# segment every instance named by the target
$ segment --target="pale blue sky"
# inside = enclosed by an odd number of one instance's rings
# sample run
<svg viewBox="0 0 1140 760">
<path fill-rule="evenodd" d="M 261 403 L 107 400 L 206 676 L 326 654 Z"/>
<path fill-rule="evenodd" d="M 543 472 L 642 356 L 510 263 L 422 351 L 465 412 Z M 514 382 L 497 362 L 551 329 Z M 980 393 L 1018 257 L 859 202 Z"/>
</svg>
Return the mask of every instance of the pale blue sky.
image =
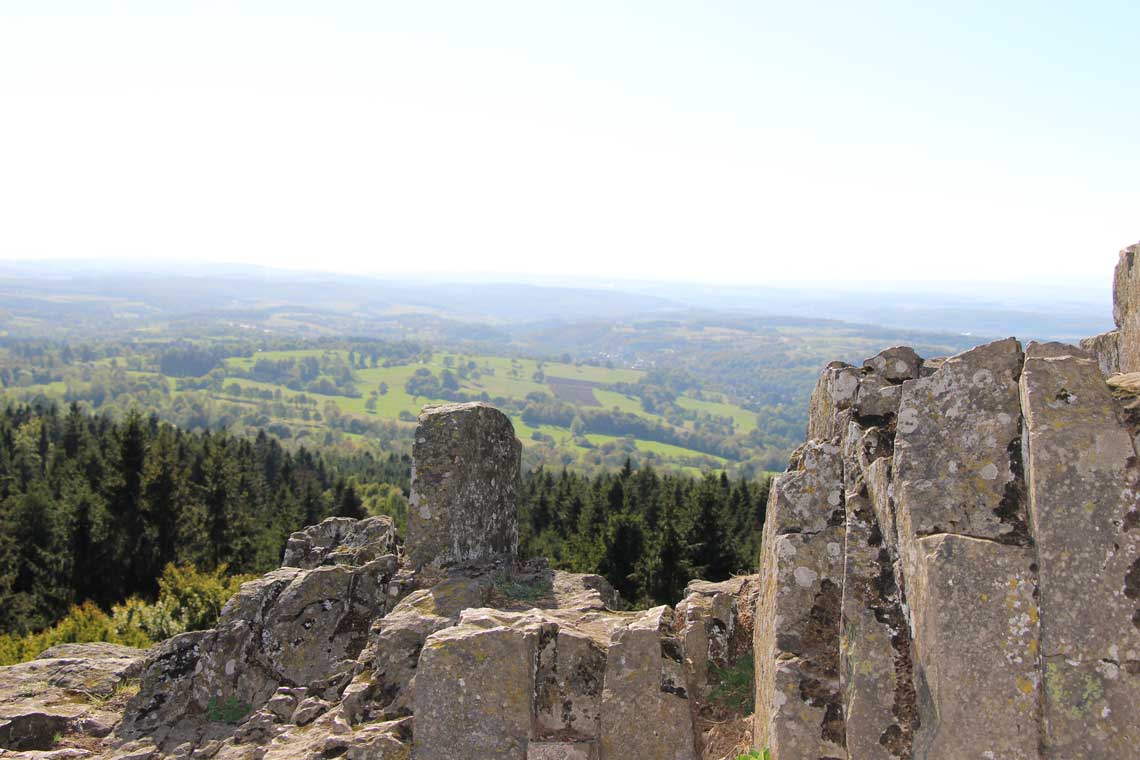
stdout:
<svg viewBox="0 0 1140 760">
<path fill-rule="evenodd" d="M 1030 268 L 1043 277 L 1108 277 L 1118 249 L 1140 239 L 1140 58 L 1135 54 L 1140 5 L 1132 3 L 917 3 L 439 2 L 0 2 L 0 258 L 109 258 L 242 262 L 340 271 L 485 271 L 735 282 L 828 280 L 1003 280 Z"/>
</svg>

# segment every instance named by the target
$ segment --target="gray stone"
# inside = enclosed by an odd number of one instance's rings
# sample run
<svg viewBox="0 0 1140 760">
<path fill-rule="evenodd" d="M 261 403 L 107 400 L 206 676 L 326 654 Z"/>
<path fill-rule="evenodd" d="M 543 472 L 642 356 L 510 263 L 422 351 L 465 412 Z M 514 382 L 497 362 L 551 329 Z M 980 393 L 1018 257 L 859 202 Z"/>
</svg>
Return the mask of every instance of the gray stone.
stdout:
<svg viewBox="0 0 1140 760">
<path fill-rule="evenodd" d="M 638 619 L 614 633 L 607 655 L 602 705 L 600 745 L 602 758 L 659 758 L 663 760 L 696 760 L 696 744 L 688 693 L 684 679 L 681 644 L 671 633 L 671 611 L 663 606 L 646 612 Z"/>
<path fill-rule="evenodd" d="M 1140 254 L 1140 243 L 1122 250 L 1114 273 L 1113 290 L 1113 317 L 1119 331 L 1119 372 L 1128 373 L 1140 371 L 1140 266 L 1137 266 L 1137 258 Z"/>
<path fill-rule="evenodd" d="M 1041 656 L 1043 661 L 1045 746 L 1049 757 L 1124 757 L 1140 746 L 1140 723 L 1118 718 L 1133 712 L 1140 701 L 1140 631 L 1134 621 L 1140 620 L 1140 504 L 1140 474 L 1130 433 L 1095 361 L 1030 344 L 1020 386 L 1028 434 L 1028 496 L 1040 578 Z"/>
<path fill-rule="evenodd" d="M 847 409 L 855 402 L 862 373 L 859 369 L 842 362 L 832 362 L 821 373 L 809 404 L 809 421 L 807 438 L 812 441 L 828 441 L 839 435 L 841 430 L 836 423 L 837 413 Z"/>
<path fill-rule="evenodd" d="M 449 760 L 454 757 L 480 757 L 525 760 L 534 710 L 536 654 L 547 638 L 557 635 L 557 625 L 535 621 L 533 625 L 483 627 L 477 623 L 462 624 L 433 633 L 426 641 L 417 666 L 415 698 L 415 755 L 418 760 Z"/>
<path fill-rule="evenodd" d="M 801 448 L 798 468 L 778 476 L 772 483 L 764 533 L 780 534 L 794 531 L 812 533 L 821 531 L 831 524 L 841 524 L 843 517 L 843 470 L 839 447 L 831 443 L 810 442 Z"/>
<path fill-rule="evenodd" d="M 425 408 L 419 419 L 413 450 L 414 461 L 409 516 L 407 551 L 410 563 L 417 568 L 429 565 L 436 567 L 515 556 L 518 542 L 517 502 L 520 479 L 521 447 L 508 417 L 490 405 L 477 402 Z"/>
<path fill-rule="evenodd" d="M 329 703 L 321 699 L 313 697 L 310 697 L 303 700 L 296 709 L 291 718 L 292 723 L 301 726 L 308 724 L 328 711 L 330 707 Z"/>
<path fill-rule="evenodd" d="M 0 749 L 42 752 L 54 751 L 56 736 L 66 735 L 70 738 L 99 738 L 107 735 L 119 721 L 121 708 L 120 689 L 140 674 L 145 653 L 141 650 L 105 643 L 60 644 L 42 652 L 36 659 L 0 668 Z"/>
<path fill-rule="evenodd" d="M 864 366 L 891 383 L 900 383 L 906 380 L 915 379 L 919 377 L 924 362 L 912 348 L 904 346 L 898 346 L 886 349 L 874 356 L 864 361 Z"/>
<path fill-rule="evenodd" d="M 919 698 L 919 727 L 915 737 L 915 758 L 989 757 L 1016 760 L 1038 758 L 1038 673 L 1039 619 L 1031 548 L 942 533 L 916 540 L 917 565 L 908 577 L 907 596 L 914 632 L 915 680 Z"/>
<path fill-rule="evenodd" d="M 527 760 L 599 760 L 598 747 L 596 742 L 531 742 L 528 747 Z"/>
<path fill-rule="evenodd" d="M 341 564 L 360 566 L 386 555 L 394 555 L 396 551 L 396 538 L 394 524 L 389 516 L 378 516 L 359 520 L 342 517 L 331 517 L 316 525 L 294 533 L 289 537 L 281 566 L 311 569 L 322 565 Z"/>
<path fill-rule="evenodd" d="M 917 715 L 916 696 L 912 680 L 909 632 L 895 583 L 891 560 L 867 495 L 858 488 L 846 494 L 846 527 L 840 646 L 840 677 L 848 756 L 862 758 L 910 758 Z"/>
<path fill-rule="evenodd" d="M 771 748 L 774 758 L 844 757 L 844 726 L 838 669 L 844 530 L 841 526 L 828 527 L 814 534 L 800 533 L 773 535 L 765 530 L 760 572 L 761 586 L 755 621 L 756 701 L 754 732 L 756 746 Z"/>
<path fill-rule="evenodd" d="M 1102 374 L 1108 376 L 1121 372 L 1120 333 L 1117 329 L 1095 336 L 1080 340 L 1080 346 L 1095 357 Z"/>
<path fill-rule="evenodd" d="M 369 680 L 377 687 L 369 703 L 361 707 L 365 716 L 371 715 L 394 719 L 412 714 L 414 691 L 412 685 L 424 643 L 431 634 L 455 625 L 463 609 L 483 607 L 488 602 L 491 588 L 487 578 L 454 577 L 446 579 L 428 589 L 416 590 L 400 601 L 388 615 L 378 621 L 372 630 L 368 656 L 372 672 Z"/>
<path fill-rule="evenodd" d="M 1017 341 L 1009 339 L 981 346 L 947 360 L 936 373 L 904 386 L 894 444 L 894 490 L 900 539 L 904 543 L 904 561 L 910 561 L 905 548 L 911 537 L 944 533 L 953 533 L 1019 544 L 1028 542 L 1021 468 L 1021 417 L 1017 383 L 1023 358 Z"/>
<path fill-rule="evenodd" d="M 893 418 L 897 413 L 901 396 L 901 386 L 890 382 L 886 379 L 877 375 L 871 375 L 861 379 L 854 403 L 852 407 L 858 416 L 864 418 Z"/>
</svg>

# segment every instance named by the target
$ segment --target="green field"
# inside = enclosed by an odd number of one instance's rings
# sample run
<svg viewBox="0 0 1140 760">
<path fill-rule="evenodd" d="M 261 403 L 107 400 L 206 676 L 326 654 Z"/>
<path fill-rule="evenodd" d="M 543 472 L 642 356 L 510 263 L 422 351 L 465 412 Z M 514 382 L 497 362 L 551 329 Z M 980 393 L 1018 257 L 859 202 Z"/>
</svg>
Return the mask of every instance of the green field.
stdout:
<svg viewBox="0 0 1140 760">
<path fill-rule="evenodd" d="M 698 430 L 693 419 L 669 421 L 644 409 L 640 398 L 604 387 L 618 383 L 635 384 L 645 375 L 642 371 L 499 356 L 436 353 L 396 366 L 360 366 L 360 356 L 350 365 L 348 349 L 303 349 L 288 351 L 262 351 L 247 357 L 229 357 L 208 377 L 180 380 L 159 374 L 156 361 L 132 360 L 130 369 L 102 358 L 88 364 L 104 375 L 116 375 L 149 391 L 134 390 L 130 394 L 153 405 L 156 392 L 170 399 L 227 406 L 248 425 L 287 425 L 299 437 L 320 435 L 331 408 L 344 419 L 385 421 L 410 434 L 415 417 L 426 404 L 447 403 L 443 398 L 409 393 L 405 386 L 422 367 L 441 380 L 446 370 L 454 374 L 460 395 L 489 398 L 505 408 L 527 450 L 569 452 L 569 461 L 586 456 L 595 462 L 628 450 L 630 438 L 587 431 L 584 438 L 575 438 L 568 426 L 548 424 L 527 425 L 520 414 L 529 396 L 576 406 L 595 414 L 615 411 L 636 416 L 655 426 L 693 431 Z M 692 471 L 695 463 L 718 467 L 730 464 L 728 459 L 674 444 L 635 438 L 632 446 L 656 463 Z M 677 408 L 733 420 L 735 434 L 745 434 L 756 427 L 755 413 L 723 401 L 698 400 L 683 396 L 676 399 Z M 66 396 L 83 398 L 94 392 L 95 382 L 76 379 L 22 387 L 19 394 L 25 398 L 40 395 L 59 400 Z M 254 368 L 259 361 L 281 362 L 309 360 L 309 381 L 266 382 L 266 365 Z M 342 425 L 340 439 L 367 445 L 369 434 Z M 126 397 L 116 399 L 121 407 Z"/>
</svg>

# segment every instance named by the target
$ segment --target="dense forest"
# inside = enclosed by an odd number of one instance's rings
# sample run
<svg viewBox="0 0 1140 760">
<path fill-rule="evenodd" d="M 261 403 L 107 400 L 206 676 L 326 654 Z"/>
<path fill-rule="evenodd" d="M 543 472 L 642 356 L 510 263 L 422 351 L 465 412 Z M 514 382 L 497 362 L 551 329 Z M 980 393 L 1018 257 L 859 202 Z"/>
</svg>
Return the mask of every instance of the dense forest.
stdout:
<svg viewBox="0 0 1140 760">
<path fill-rule="evenodd" d="M 278 564 L 288 533 L 331 515 L 364 516 L 370 510 L 400 513 L 405 510 L 410 461 L 396 454 L 380 460 L 367 453 L 343 456 L 300 449 L 288 451 L 269 435 L 241 439 L 222 433 L 187 433 L 134 411 L 118 422 L 108 416 L 89 416 L 74 404 L 63 413 L 54 406 L 9 406 L 0 413 L 0 631 L 31 632 L 57 621 L 75 603 L 89 600 L 105 607 L 134 595 L 153 596 L 167 563 L 212 570 L 223 567 L 234 573 L 262 572 Z"/>
<path fill-rule="evenodd" d="M 88 413 L 75 403 L 64 409 L 51 405 L 10 405 L 0 411 L 0 633 L 28 634 L 64 621 L 72 632 L 123 602 L 189 594 L 186 587 L 213 589 L 221 598 L 232 591 L 225 579 L 277 567 L 289 533 L 332 515 L 390 514 L 404 528 L 411 463 L 406 456 L 289 449 L 264 432 L 252 438 L 213 432 L 187 432 L 136 411 L 119 418 Z M 628 601 L 640 604 L 676 601 L 689 577 L 720 579 L 754 564 L 766 504 L 767 484 L 710 474 L 700 478 L 633 468 L 628 461 L 622 470 L 594 475 L 539 469 L 526 474 L 520 508 L 521 552 L 526 556 L 548 556 L 556 567 L 605 575 Z M 167 625 L 148 628 L 150 638 L 179 629 Z M 198 625 L 210 622 L 195 612 Z"/>
<path fill-rule="evenodd" d="M 520 541 L 523 555 L 548 557 L 554 566 L 575 571 L 603 574 L 627 600 L 641 606 L 678 602 L 689 579 L 726 580 L 731 574 L 754 572 L 766 510 L 769 483 L 730 479 L 722 472 L 696 477 L 658 473 L 651 468 L 632 470 L 628 462 L 622 470 L 590 477 L 563 470 L 557 475 L 541 469 L 526 475 L 521 509 Z"/>
</svg>

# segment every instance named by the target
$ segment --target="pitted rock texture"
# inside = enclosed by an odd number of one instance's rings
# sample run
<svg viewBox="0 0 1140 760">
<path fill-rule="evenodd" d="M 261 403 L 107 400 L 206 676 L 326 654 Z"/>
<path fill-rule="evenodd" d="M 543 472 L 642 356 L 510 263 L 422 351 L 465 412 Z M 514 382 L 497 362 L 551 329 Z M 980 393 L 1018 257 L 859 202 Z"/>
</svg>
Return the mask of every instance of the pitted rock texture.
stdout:
<svg viewBox="0 0 1140 760">
<path fill-rule="evenodd" d="M 475 402 L 427 407 L 420 416 L 413 447 L 414 464 L 409 509 L 407 553 L 413 567 L 440 567 L 499 558 L 512 559 L 517 554 L 518 536 L 517 497 L 520 486 L 521 444 L 515 436 L 512 424 L 504 414 L 488 404 Z"/>
<path fill-rule="evenodd" d="M 119 692 L 141 674 L 145 651 L 112 644 L 93 643 L 59 645 L 46 650 L 33 660 L 0 669 L 0 753 L 8 751 L 6 756 L 55 750 L 57 757 L 79 757 L 74 753 L 84 751 L 78 746 L 68 746 L 84 739 L 101 738 L 110 733 L 120 720 L 123 699 L 118 698 Z"/>
<path fill-rule="evenodd" d="M 341 517 L 328 518 L 319 524 L 294 533 L 289 537 L 281 566 L 311 569 L 323 565 L 341 564 L 358 566 L 386 555 L 396 554 L 396 533 L 392 519 L 387 516 L 378 516 L 359 520 Z"/>
<path fill-rule="evenodd" d="M 761 594 L 756 613 L 756 713 L 754 746 L 770 748 L 773 758 L 1110 758 L 1138 756 L 1136 705 L 1140 703 L 1140 470 L 1136 450 L 1140 375 L 1117 375 L 1105 382 L 1102 357 L 1063 343 L 1021 345 L 1009 338 L 942 360 L 899 360 L 896 377 L 884 375 L 892 363 L 882 355 L 865 362 L 862 371 L 835 363 L 824 370 L 812 400 L 808 440 L 773 484 L 761 557 Z M 1117 276 L 1120 335 L 1138 297 L 1130 258 L 1123 259 Z M 885 404 L 881 389 L 895 389 Z"/>
</svg>

